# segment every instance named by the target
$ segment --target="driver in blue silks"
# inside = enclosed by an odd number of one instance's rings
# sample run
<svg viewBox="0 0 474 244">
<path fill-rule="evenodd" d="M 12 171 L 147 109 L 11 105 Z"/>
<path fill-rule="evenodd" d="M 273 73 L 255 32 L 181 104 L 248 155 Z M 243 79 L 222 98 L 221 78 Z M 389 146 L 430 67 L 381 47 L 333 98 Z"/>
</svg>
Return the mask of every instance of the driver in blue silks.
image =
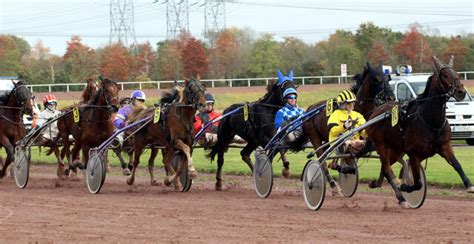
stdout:
<svg viewBox="0 0 474 244">
<path fill-rule="evenodd" d="M 274 121 L 274 128 L 279 131 L 288 124 L 295 119 L 302 115 L 304 112 L 297 104 L 297 100 L 298 94 L 296 88 L 288 88 L 284 90 L 282 95 L 285 102 L 285 106 L 278 110 L 275 116 Z M 286 138 L 283 141 L 284 144 L 288 144 L 296 139 L 298 136 L 302 134 L 302 129 L 303 128 L 299 127 L 288 134 Z M 280 151 L 284 167 L 283 172 L 283 177 L 290 177 L 289 162 L 285 155 L 286 150 L 284 149 Z M 278 70 L 279 83 L 282 83 L 286 81 L 290 81 L 293 82 L 293 71 L 291 70 L 288 76 L 285 76 Z"/>
</svg>

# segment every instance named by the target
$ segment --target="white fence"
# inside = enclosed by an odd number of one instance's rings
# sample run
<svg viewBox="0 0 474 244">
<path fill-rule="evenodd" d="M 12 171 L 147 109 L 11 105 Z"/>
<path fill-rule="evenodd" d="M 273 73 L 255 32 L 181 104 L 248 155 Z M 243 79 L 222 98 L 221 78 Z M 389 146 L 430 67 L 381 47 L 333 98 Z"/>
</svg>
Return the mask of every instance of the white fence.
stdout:
<svg viewBox="0 0 474 244">
<path fill-rule="evenodd" d="M 248 78 L 226 79 L 210 79 L 200 80 L 208 87 L 225 87 L 260 86 L 268 84 L 269 81 L 278 79 L 275 77 L 268 78 Z M 64 83 L 62 84 L 35 84 L 27 85 L 31 90 L 33 92 L 60 92 L 79 91 L 83 89 L 86 83 Z M 294 77 L 294 81 L 299 85 L 312 84 L 337 84 L 351 82 L 351 76 L 344 77 L 342 76 L 309 76 L 305 77 Z M 176 81 L 130 81 L 128 82 L 118 82 L 122 90 L 137 89 L 155 89 L 168 88 Z M 469 78 L 474 79 L 474 71 L 464 71 L 462 72 L 458 72 L 461 77 L 465 80 Z M 430 73 L 414 73 L 412 75 L 427 75 Z"/>
</svg>

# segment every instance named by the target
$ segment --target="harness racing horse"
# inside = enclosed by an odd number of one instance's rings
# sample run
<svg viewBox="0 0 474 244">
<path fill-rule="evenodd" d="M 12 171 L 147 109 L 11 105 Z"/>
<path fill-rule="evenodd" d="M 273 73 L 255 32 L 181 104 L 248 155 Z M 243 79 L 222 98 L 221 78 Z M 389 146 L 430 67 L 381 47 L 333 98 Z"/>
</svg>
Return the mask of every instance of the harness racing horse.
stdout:
<svg viewBox="0 0 474 244">
<path fill-rule="evenodd" d="M 385 102 L 394 100 L 394 94 L 389 84 L 389 79 L 384 73 L 382 63 L 377 68 L 373 69 L 368 61 L 362 74 L 356 74 L 353 78 L 357 82 L 351 87 L 351 91 L 355 94 L 357 99 L 354 110 L 360 112 L 365 118 L 369 117 L 376 107 Z M 311 119 L 302 124 L 303 134 L 290 144 L 290 149 L 294 151 L 301 151 L 309 138 L 315 150 L 329 140 L 329 129 L 327 125 L 328 117 L 325 112 L 320 112 Z M 332 187 L 335 187 L 337 184 L 329 173 L 326 162 L 321 164 L 326 178 Z M 324 105 L 327 101 L 322 101 L 310 106 L 306 111 L 310 111 Z M 330 145 L 316 152 L 318 158 Z"/>
<path fill-rule="evenodd" d="M 77 166 L 82 169 L 87 167 L 87 163 L 89 160 L 89 152 L 90 148 L 97 147 L 104 141 L 111 136 L 115 128 L 112 119 L 112 115 L 118 110 L 119 102 L 119 87 L 115 81 L 106 78 L 101 80 L 98 90 L 93 97 L 87 104 L 80 107 L 80 120 L 78 126 L 79 133 L 72 133 L 75 141 L 75 146 L 79 146 L 82 149 L 84 165 L 73 162 L 70 168 L 74 170 Z M 74 151 L 72 153 L 74 157 Z"/>
<path fill-rule="evenodd" d="M 127 180 L 127 184 L 132 185 L 134 182 L 136 170 L 140 162 L 139 159 L 146 145 L 158 146 L 163 147 L 162 151 L 163 161 L 167 176 L 164 183 L 169 186 L 172 182 L 178 191 L 182 188 L 179 177 L 187 164 L 189 169 L 191 178 L 196 178 L 196 173 L 191 156 L 194 139 L 194 131 L 193 126 L 195 114 L 198 108 L 205 108 L 205 99 L 204 95 L 205 89 L 198 77 L 195 79 L 186 79 L 184 90 L 181 98 L 178 90 L 174 89 L 170 92 L 165 92 L 160 102 L 163 107 L 159 121 L 155 123 L 151 122 L 138 131 L 134 136 L 134 153 L 132 173 Z M 172 162 L 176 151 L 181 156 L 178 169 L 174 172 Z M 154 107 L 146 110 L 142 117 L 153 116 Z M 152 171 L 151 173 L 152 180 L 153 181 Z"/>
<path fill-rule="evenodd" d="M 210 147 L 211 151 L 207 156 L 212 160 L 218 155 L 217 166 L 216 181 L 215 190 L 222 190 L 222 167 L 224 163 L 224 154 L 228 149 L 231 142 L 236 134 L 247 141 L 247 145 L 240 152 L 242 159 L 249 167 L 253 172 L 253 165 L 249 155 L 259 146 L 264 147 L 271 139 L 275 133 L 274 124 L 274 117 L 277 112 L 285 103 L 283 96 L 284 89 L 296 87 L 292 81 L 284 81 L 281 85 L 276 82 L 270 82 L 267 86 L 267 93 L 259 100 L 248 104 L 248 118 L 245 118 L 243 104 L 234 104 L 224 110 L 223 115 L 241 107 L 237 112 L 222 119 L 219 123 L 217 135 L 218 135 L 217 143 Z M 285 163 L 284 168 L 289 171 L 289 165 Z"/>
<path fill-rule="evenodd" d="M 7 155 L 5 163 L 3 163 L 3 159 L 0 157 L 0 162 L 2 166 L 0 173 L 0 179 L 5 176 L 7 168 L 14 159 L 15 154 L 14 150 L 16 142 L 25 136 L 25 127 L 22 121 L 22 115 L 27 114 L 33 117 L 32 96 L 30 91 L 26 86 L 26 81 L 21 80 L 16 83 L 12 81 L 15 86 L 8 96 L 4 105 L 0 103 L 0 147 L 5 147 Z"/>
<path fill-rule="evenodd" d="M 57 137 L 47 154 L 48 155 L 54 152 L 57 158 L 58 167 L 57 174 L 59 178 L 63 178 L 63 176 L 68 174 L 68 170 L 65 170 L 63 161 L 66 156 L 69 166 L 73 163 L 73 158 L 78 158 L 78 153 L 80 149 L 80 145 L 74 144 L 73 151 L 75 154 L 71 155 L 70 147 L 72 143 L 69 138 L 75 133 L 78 138 L 80 131 L 78 125 L 74 121 L 72 112 L 71 112 L 73 108 L 77 107 L 78 108 L 82 105 L 87 104 L 91 98 L 95 95 L 99 88 L 96 80 L 90 78 L 86 80 L 86 86 L 83 91 L 81 95 L 81 99 L 78 104 L 71 105 L 61 110 L 64 115 L 57 119 L 58 135 Z M 57 152 L 59 149 L 59 142 L 60 140 L 63 146 L 59 156 Z"/>
<path fill-rule="evenodd" d="M 449 65 L 443 65 L 437 58 L 433 56 L 433 60 L 435 67 L 435 73 L 429 78 L 424 92 L 414 100 L 401 110 L 406 112 L 405 114 L 401 113 L 399 123 L 393 127 L 390 120 L 384 120 L 369 127 L 367 131 L 369 139 L 373 141 L 381 162 L 381 171 L 395 192 L 397 198 L 401 207 L 405 208 L 409 207 L 400 191 L 411 192 L 422 188 L 422 183 L 420 179 L 421 161 L 436 154 L 440 155 L 447 160 L 460 175 L 468 192 L 474 192 L 474 188 L 472 184 L 465 174 L 459 162 L 455 157 L 450 141 L 451 137 L 451 132 L 449 124 L 446 119 L 446 103 L 450 97 L 454 97 L 458 101 L 464 99 L 466 92 L 455 70 Z M 399 188 L 394 180 L 394 176 L 391 165 L 402 157 L 405 153 L 410 158 L 408 162 L 412 172 L 413 178 L 413 185 L 402 184 Z M 372 118 L 391 110 L 396 104 L 385 104 L 376 109 L 370 118 Z"/>
</svg>

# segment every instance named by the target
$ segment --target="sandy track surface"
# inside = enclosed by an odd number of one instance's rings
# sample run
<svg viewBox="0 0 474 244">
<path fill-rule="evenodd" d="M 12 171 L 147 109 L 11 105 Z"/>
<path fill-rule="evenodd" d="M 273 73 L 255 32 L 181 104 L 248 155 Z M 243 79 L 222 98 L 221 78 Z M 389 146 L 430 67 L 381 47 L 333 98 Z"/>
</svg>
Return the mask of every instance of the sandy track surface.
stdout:
<svg viewBox="0 0 474 244">
<path fill-rule="evenodd" d="M 143 168 L 134 186 L 128 186 L 116 167 L 108 175 L 100 194 L 94 195 L 88 193 L 83 175 L 79 175 L 79 180 L 56 181 L 54 166 L 34 165 L 31 169 L 32 174 L 26 189 L 18 189 L 10 177 L 0 180 L 0 223 L 1 229 L 0 242 L 101 242 L 204 242 L 312 242 L 316 241 L 335 242 L 474 242 L 474 197 L 454 191 L 458 196 L 443 197 L 430 195 L 422 208 L 415 210 L 401 210 L 392 193 L 357 193 L 352 199 L 336 198 L 328 195 L 322 208 L 317 213 L 306 209 L 297 179 L 276 179 L 274 190 L 268 199 L 259 199 L 251 187 L 251 177 L 225 175 L 224 191 L 214 192 L 214 175 L 201 174 L 188 193 L 175 192 L 172 188 L 161 186 L 150 186 Z M 161 172 L 158 179 L 164 178 Z"/>
</svg>

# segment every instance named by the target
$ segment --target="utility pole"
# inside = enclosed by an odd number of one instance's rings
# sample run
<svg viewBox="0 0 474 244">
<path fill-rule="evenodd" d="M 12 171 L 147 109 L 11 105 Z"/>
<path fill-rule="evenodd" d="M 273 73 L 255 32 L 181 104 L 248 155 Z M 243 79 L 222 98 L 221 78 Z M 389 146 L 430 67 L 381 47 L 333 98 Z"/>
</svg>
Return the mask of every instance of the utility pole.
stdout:
<svg viewBox="0 0 474 244">
<path fill-rule="evenodd" d="M 133 0 L 110 0 L 110 35 L 109 44 L 115 42 L 120 42 L 127 47 L 131 47 L 131 48 L 136 54 L 137 50 L 137 45 L 134 27 L 134 9 Z"/>
<path fill-rule="evenodd" d="M 182 31 L 189 32 L 189 9 L 188 0 L 167 0 L 162 4 L 166 4 L 166 8 L 167 30 L 167 39 L 175 39 Z"/>
</svg>

